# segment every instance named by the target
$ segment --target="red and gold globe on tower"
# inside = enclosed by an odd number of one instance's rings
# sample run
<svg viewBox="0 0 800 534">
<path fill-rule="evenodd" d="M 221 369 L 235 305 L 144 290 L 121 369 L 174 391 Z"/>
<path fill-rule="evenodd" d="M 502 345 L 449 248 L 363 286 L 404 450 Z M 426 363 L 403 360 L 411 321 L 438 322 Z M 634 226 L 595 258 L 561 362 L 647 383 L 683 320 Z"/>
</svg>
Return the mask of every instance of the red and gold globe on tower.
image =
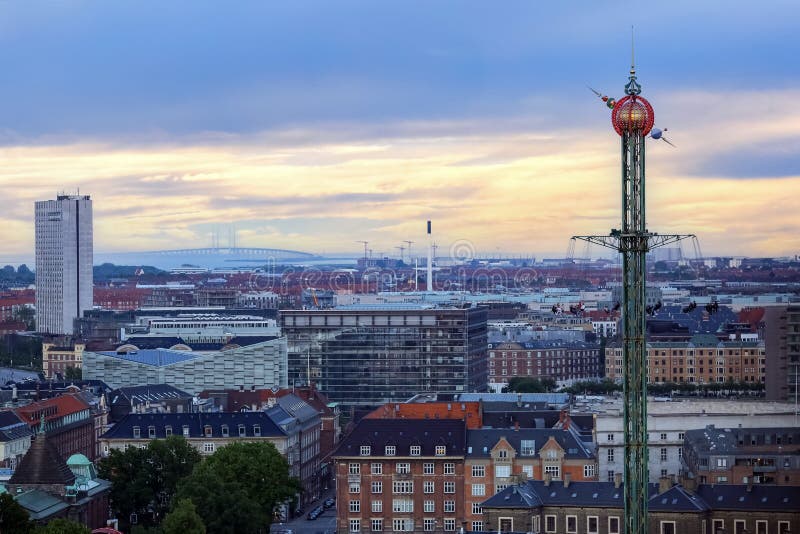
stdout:
<svg viewBox="0 0 800 534">
<path fill-rule="evenodd" d="M 649 133 L 654 124 L 654 110 L 648 101 L 644 98 L 637 96 L 628 95 L 619 100 L 615 105 L 612 112 L 612 124 L 616 132 L 620 135 L 624 133 L 640 133 L 645 136 Z"/>
</svg>

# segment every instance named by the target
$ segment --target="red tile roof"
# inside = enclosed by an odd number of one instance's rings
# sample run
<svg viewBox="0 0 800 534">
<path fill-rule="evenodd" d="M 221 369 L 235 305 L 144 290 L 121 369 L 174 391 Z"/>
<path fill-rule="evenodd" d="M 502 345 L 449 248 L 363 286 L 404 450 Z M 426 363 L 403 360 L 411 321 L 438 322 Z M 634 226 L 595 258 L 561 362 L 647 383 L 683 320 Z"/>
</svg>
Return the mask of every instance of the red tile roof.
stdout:
<svg viewBox="0 0 800 534">
<path fill-rule="evenodd" d="M 430 402 L 426 403 L 388 403 L 374 410 L 365 416 L 366 419 L 449 419 L 466 420 L 468 429 L 477 429 L 482 427 L 481 411 L 479 402 Z"/>
<path fill-rule="evenodd" d="M 76 394 L 65 394 L 53 398 L 35 402 L 20 408 L 15 409 L 15 413 L 29 425 L 39 423 L 43 412 L 47 421 L 58 419 L 71 414 L 77 413 L 84 410 L 88 410 L 91 407 L 81 398 Z"/>
</svg>

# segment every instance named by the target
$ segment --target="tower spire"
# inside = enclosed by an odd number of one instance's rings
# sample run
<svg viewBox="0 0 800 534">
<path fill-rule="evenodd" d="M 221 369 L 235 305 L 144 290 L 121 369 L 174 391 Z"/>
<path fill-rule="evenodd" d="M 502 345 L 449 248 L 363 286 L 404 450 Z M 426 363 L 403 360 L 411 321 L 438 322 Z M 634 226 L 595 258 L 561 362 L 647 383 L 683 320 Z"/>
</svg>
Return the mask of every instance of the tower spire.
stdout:
<svg viewBox="0 0 800 534">
<path fill-rule="evenodd" d="M 629 82 L 625 86 L 625 94 L 633 96 L 641 94 L 641 85 L 636 80 L 634 45 L 634 29 L 631 25 L 631 67 L 629 77 Z"/>
</svg>

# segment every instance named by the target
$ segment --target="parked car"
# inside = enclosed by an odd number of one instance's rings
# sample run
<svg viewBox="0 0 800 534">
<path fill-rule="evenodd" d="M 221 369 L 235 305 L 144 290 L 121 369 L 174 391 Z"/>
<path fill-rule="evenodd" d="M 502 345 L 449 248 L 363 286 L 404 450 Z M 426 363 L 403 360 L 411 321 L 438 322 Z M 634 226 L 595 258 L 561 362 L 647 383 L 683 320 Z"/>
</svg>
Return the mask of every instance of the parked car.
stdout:
<svg viewBox="0 0 800 534">
<path fill-rule="evenodd" d="M 335 499 L 333 498 L 329 498 L 324 501 L 323 505 L 325 509 L 328 509 L 334 506 L 335 504 Z"/>
</svg>

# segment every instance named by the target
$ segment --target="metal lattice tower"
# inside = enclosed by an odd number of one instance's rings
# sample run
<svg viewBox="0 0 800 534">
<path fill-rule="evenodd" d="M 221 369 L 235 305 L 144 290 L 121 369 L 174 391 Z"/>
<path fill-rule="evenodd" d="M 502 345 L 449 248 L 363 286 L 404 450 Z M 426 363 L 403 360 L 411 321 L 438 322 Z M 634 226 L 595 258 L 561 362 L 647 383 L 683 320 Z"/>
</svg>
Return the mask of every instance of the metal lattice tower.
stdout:
<svg viewBox="0 0 800 534">
<path fill-rule="evenodd" d="M 636 80 L 635 69 L 632 61 L 629 80 L 625 88 L 626 96 L 618 101 L 605 97 L 601 97 L 612 110 L 612 125 L 621 138 L 622 180 L 622 226 L 620 230 L 612 229 L 610 235 L 574 236 L 573 240 L 577 239 L 614 249 L 622 254 L 623 272 L 622 276 L 623 290 L 622 313 L 623 325 L 623 359 L 624 431 L 625 453 L 624 486 L 625 534 L 647 534 L 648 479 L 647 412 L 647 356 L 645 334 L 646 255 L 649 250 L 695 236 L 691 235 L 661 235 L 648 232 L 646 225 L 645 192 L 645 138 L 654 125 L 654 111 L 649 102 L 641 96 L 641 86 Z"/>
</svg>

